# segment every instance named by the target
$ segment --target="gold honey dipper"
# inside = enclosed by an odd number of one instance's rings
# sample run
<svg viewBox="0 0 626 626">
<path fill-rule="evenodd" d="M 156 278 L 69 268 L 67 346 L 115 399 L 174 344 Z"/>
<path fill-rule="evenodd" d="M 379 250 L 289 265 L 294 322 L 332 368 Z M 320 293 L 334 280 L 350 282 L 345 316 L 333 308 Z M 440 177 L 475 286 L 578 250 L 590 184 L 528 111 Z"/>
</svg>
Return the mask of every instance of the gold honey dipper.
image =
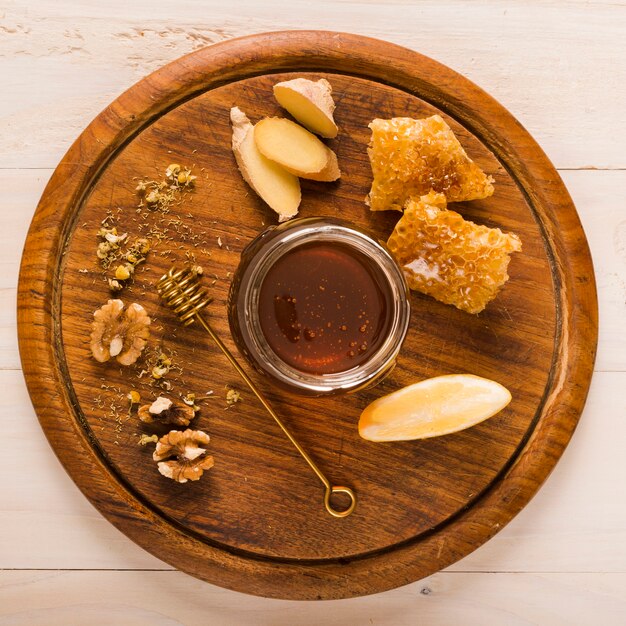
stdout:
<svg viewBox="0 0 626 626">
<path fill-rule="evenodd" d="M 198 284 L 198 275 L 189 268 L 177 269 L 173 266 L 158 282 L 157 289 L 161 298 L 167 306 L 171 308 L 185 327 L 191 325 L 196 319 L 206 331 L 264 407 L 273 418 L 285 434 L 314 472 L 325 487 L 324 500 L 325 509 L 333 516 L 339 518 L 351 515 L 356 505 L 356 495 L 350 487 L 333 486 L 306 451 L 301 446 L 280 419 L 264 396 L 200 313 L 212 300 L 205 289 Z M 333 494 L 346 494 L 350 500 L 349 506 L 344 510 L 338 510 L 333 507 L 330 500 Z"/>
</svg>

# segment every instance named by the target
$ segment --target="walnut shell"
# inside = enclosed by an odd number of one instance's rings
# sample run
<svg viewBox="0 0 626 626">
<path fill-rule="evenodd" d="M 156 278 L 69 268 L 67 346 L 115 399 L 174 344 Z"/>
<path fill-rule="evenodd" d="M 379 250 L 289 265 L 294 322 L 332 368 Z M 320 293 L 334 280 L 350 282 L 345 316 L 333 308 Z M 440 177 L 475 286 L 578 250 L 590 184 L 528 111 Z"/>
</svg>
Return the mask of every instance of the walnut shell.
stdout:
<svg viewBox="0 0 626 626">
<path fill-rule="evenodd" d="M 105 362 L 114 356 L 121 365 L 131 365 L 137 360 L 146 345 L 149 334 L 150 318 L 143 307 L 136 303 L 132 303 L 124 311 L 124 304 L 120 299 L 109 300 L 109 301 L 94 313 L 94 318 L 90 340 L 91 351 L 95 359 L 100 362 Z"/>
<path fill-rule="evenodd" d="M 182 484 L 189 480 L 196 481 L 201 477 L 204 471 L 210 469 L 214 464 L 213 456 L 206 455 L 206 449 L 199 446 L 209 444 L 210 436 L 201 431 L 188 429 L 184 431 L 171 431 L 159 439 L 153 454 L 153 459 L 158 462 L 158 469 L 161 474 Z"/>
<path fill-rule="evenodd" d="M 138 412 L 138 416 L 140 420 L 146 423 L 159 423 L 170 424 L 178 426 L 188 426 L 190 422 L 195 416 L 195 411 L 192 406 L 180 405 L 174 403 L 164 396 L 159 396 L 152 404 L 139 407 Z"/>
</svg>

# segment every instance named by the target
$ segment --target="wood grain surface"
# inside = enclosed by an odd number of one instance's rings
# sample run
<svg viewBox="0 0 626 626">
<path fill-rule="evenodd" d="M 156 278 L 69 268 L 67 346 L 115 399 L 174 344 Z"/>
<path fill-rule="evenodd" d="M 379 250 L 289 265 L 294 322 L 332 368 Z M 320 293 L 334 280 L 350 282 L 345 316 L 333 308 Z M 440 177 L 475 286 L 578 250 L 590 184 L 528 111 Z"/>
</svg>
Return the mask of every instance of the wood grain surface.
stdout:
<svg viewBox="0 0 626 626">
<path fill-rule="evenodd" d="M 109 519 L 144 547 L 185 571 L 225 586 L 274 597 L 313 598 L 345 597 L 384 590 L 437 571 L 484 542 L 522 508 L 554 465 L 575 427 L 590 379 L 596 340 L 595 284 L 585 239 L 571 201 L 552 166 L 530 137 L 495 101 L 453 72 L 415 53 L 373 40 L 330 33 L 273 34 L 237 40 L 199 51 L 153 74 L 116 100 L 77 140 L 49 183 L 30 231 L 22 265 L 19 298 L 20 348 L 30 392 L 47 435 L 75 482 Z M 305 184 L 301 215 L 339 215 L 385 238 L 398 216 L 369 214 L 362 202 L 371 180 L 366 154 L 368 120 L 375 116 L 444 114 L 473 158 L 496 179 L 496 194 L 487 200 L 454 207 L 470 219 L 519 233 L 525 250 L 511 261 L 511 281 L 484 314 L 474 317 L 414 294 L 412 326 L 398 366 L 384 387 L 349 397 L 304 401 L 264 386 L 293 429 L 333 481 L 350 483 L 360 496 L 357 512 L 345 520 L 330 520 L 323 510 L 318 483 L 250 397 L 225 411 L 224 387 L 239 383 L 198 330 L 179 330 L 168 312 L 159 307 L 153 286 L 158 275 L 192 251 L 215 292 L 210 315 L 220 335 L 229 337 L 224 308 L 231 274 L 246 243 L 274 219 L 239 178 L 229 147 L 228 108 L 237 104 L 254 119 L 278 111 L 270 96 L 273 82 L 304 73 L 327 77 L 335 87 L 340 135 L 334 142 L 345 175 L 339 185 Z M 96 230 L 109 209 L 118 217 L 120 231 L 141 234 L 159 221 L 172 240 L 156 247 L 132 290 L 121 297 L 140 301 L 156 319 L 153 343 L 175 352 L 182 369 L 173 392 L 214 390 L 215 398 L 205 403 L 196 425 L 212 434 L 216 467 L 198 484 L 180 486 L 159 477 L 147 451 L 137 446 L 138 421 L 123 417 L 117 422 L 97 405 L 118 403 L 133 384 L 147 397 L 156 393 L 130 372 L 92 362 L 86 342 L 91 314 L 109 295 L 95 259 Z M 427 376 L 468 370 L 498 380 L 511 389 L 515 400 L 500 416 L 465 432 L 423 443 L 377 445 L 359 441 L 355 426 L 359 411 L 376 396 Z M 195 164 L 198 186 L 169 217 L 137 214 L 134 177 L 159 177 L 170 161 Z"/>
</svg>

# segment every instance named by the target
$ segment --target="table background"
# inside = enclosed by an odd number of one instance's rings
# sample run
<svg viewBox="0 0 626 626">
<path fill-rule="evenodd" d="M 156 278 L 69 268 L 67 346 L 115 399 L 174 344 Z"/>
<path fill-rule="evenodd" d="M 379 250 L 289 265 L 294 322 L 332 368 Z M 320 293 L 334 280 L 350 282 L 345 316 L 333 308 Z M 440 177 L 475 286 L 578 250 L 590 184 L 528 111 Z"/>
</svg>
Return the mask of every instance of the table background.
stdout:
<svg viewBox="0 0 626 626">
<path fill-rule="evenodd" d="M 377 1 L 319 0 L 196 1 L 188 0 L 0 0 L 0 437 L 0 591 L 0 624 L 209 624 L 213 625 L 366 624 L 399 626 L 421 624 L 626 624 L 626 195 L 626 2 Z M 144 75 L 187 52 L 233 36 L 287 28 L 313 28 L 348 31 L 382 38 L 435 58 L 474 81 L 506 106 L 540 143 L 559 170 L 577 206 L 590 243 L 596 270 L 600 309 L 599 351 L 588 403 L 572 441 L 549 480 L 530 504 L 495 538 L 447 570 L 403 588 L 364 598 L 318 603 L 267 600 L 220 589 L 180 573 L 140 549 L 101 517 L 66 475 L 41 432 L 24 384 L 17 348 L 15 306 L 19 260 L 28 225 L 47 180 L 72 141 L 107 104 Z"/>
</svg>

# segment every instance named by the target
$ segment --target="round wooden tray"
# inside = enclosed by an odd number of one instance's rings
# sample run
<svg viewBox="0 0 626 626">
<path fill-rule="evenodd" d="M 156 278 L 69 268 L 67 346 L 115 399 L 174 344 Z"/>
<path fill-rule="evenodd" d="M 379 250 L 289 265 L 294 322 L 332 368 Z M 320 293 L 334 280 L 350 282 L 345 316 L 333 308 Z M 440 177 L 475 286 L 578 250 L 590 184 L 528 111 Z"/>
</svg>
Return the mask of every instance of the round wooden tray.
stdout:
<svg viewBox="0 0 626 626">
<path fill-rule="evenodd" d="M 264 596 L 299 599 L 341 598 L 383 591 L 424 577 L 458 560 L 494 535 L 528 502 L 560 457 L 580 417 L 592 373 L 597 334 L 595 282 L 588 247 L 573 204 L 555 169 L 531 137 L 505 109 L 466 79 L 426 57 L 388 43 L 349 34 L 299 31 L 256 35 L 215 45 L 186 56 L 142 80 L 105 109 L 75 142 L 54 173 L 42 197 L 28 235 L 20 272 L 18 318 L 21 359 L 30 394 L 46 436 L 67 470 L 84 493 L 109 520 L 142 547 L 182 570 L 221 586 Z M 367 157 L 368 123 L 375 117 L 444 115 L 469 153 L 497 182 L 493 198 L 453 206 L 469 219 L 519 234 L 524 250 L 511 259 L 509 283 L 481 315 L 472 316 L 418 294 L 412 294 L 412 323 L 398 366 L 382 386 L 349 396 L 309 400 L 283 393 L 258 376 L 256 380 L 333 483 L 351 485 L 360 497 L 355 513 L 338 520 L 324 512 L 321 485 L 199 328 L 182 329 L 158 300 L 154 286 L 161 273 L 194 254 L 215 297 L 207 315 L 232 350 L 225 309 L 230 279 L 244 246 L 276 217 L 241 180 L 230 149 L 229 108 L 239 105 L 253 120 L 282 113 L 270 94 L 273 83 L 295 76 L 326 77 L 333 84 L 340 135 L 330 143 L 337 152 L 344 177 L 336 184 L 304 182 L 300 216 L 341 216 L 386 240 L 399 214 L 370 213 L 363 203 L 372 178 Z M 136 445 L 140 433 L 148 432 L 128 410 L 123 396 L 137 386 L 145 402 L 159 393 L 137 376 L 138 368 L 96 363 L 89 355 L 88 339 L 93 311 L 111 297 L 95 255 L 99 224 L 111 210 L 121 232 L 139 235 L 158 225 L 169 237 L 154 248 L 133 287 L 120 295 L 127 302 L 140 301 L 154 318 L 151 346 L 175 353 L 172 394 L 215 392 L 203 405 L 195 426 L 210 433 L 215 466 L 199 482 L 180 485 L 159 476 L 149 447 Z M 498 380 L 512 391 L 513 403 L 493 419 L 458 434 L 416 442 L 374 444 L 360 439 L 355 428 L 361 410 L 376 397 L 428 376 L 466 371 Z M 162 178 L 168 163 L 194 164 L 197 186 L 168 216 L 137 213 L 136 177 Z M 226 409 L 225 386 L 242 388 L 243 402 Z"/>
</svg>

